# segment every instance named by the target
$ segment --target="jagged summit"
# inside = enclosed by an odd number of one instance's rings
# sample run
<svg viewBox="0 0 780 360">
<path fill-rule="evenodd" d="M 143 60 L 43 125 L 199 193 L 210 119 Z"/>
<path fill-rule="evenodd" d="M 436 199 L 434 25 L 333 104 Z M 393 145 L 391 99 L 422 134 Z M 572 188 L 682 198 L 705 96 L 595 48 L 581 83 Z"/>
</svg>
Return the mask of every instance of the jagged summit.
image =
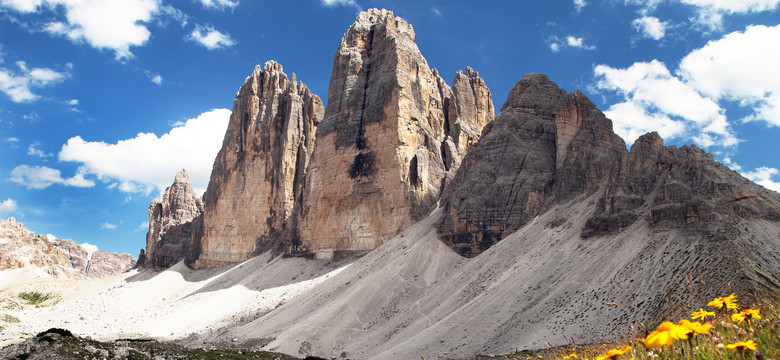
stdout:
<svg viewBox="0 0 780 360">
<path fill-rule="evenodd" d="M 435 206 L 450 172 L 454 172 L 467 148 L 479 135 L 483 126 L 493 118 L 493 107 L 489 91 L 473 69 L 457 75 L 452 89 L 430 68 L 414 42 L 414 30 L 408 23 L 387 10 L 372 9 L 360 14 L 344 36 L 335 54 L 325 115 L 317 132 L 317 142 L 308 171 L 309 175 L 304 189 L 298 232 L 287 244 L 286 252 L 309 254 L 322 258 L 330 258 L 340 253 L 363 252 L 372 250 L 427 215 Z"/>
<path fill-rule="evenodd" d="M 57 238 L 51 235 L 38 235 L 26 228 L 22 223 L 12 217 L 4 221 L 0 218 L 0 271 L 25 268 L 43 278 L 75 279 L 96 278 L 113 275 L 126 271 L 135 265 L 136 259 L 129 254 L 120 254 L 101 251 L 92 246 L 86 246 L 69 239 Z M 13 273 L 4 276 L 14 277 Z"/>
<path fill-rule="evenodd" d="M 167 268 L 181 260 L 189 258 L 191 251 L 191 245 L 193 229 L 193 221 L 200 216 L 203 210 L 203 204 L 201 198 L 196 193 L 190 182 L 188 174 L 184 168 L 177 172 L 173 184 L 164 191 L 161 198 L 155 198 L 149 206 L 149 228 L 146 241 L 146 251 L 139 258 L 139 265 L 148 267 Z"/>
<path fill-rule="evenodd" d="M 238 91 L 222 147 L 215 160 L 209 184 L 204 197 L 204 214 L 193 239 L 192 262 L 196 267 L 210 267 L 245 260 L 265 250 L 272 248 L 276 239 L 283 231 L 294 212 L 295 205 L 305 180 L 308 162 L 314 148 L 315 132 L 324 112 L 321 100 L 293 75 L 292 82 L 285 74 L 281 65 L 274 61 L 267 61 L 263 67 L 257 66 Z"/>
</svg>

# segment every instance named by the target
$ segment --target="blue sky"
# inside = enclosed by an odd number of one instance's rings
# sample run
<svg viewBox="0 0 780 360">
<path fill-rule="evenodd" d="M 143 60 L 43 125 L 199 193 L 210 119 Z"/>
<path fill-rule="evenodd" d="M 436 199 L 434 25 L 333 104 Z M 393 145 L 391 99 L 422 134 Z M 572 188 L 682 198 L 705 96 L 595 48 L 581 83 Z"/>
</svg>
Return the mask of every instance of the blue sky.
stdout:
<svg viewBox="0 0 780 360">
<path fill-rule="evenodd" d="M 205 190 L 213 160 L 221 144 L 235 93 L 256 64 L 275 59 L 326 101 L 332 59 L 341 38 L 360 10 L 373 7 L 390 9 L 415 27 L 417 45 L 429 63 L 450 83 L 456 71 L 472 66 L 486 80 L 498 110 L 512 86 L 528 72 L 543 72 L 568 91 L 583 90 L 614 122 L 616 132 L 630 144 L 643 132 L 658 131 L 669 145 L 695 144 L 713 153 L 715 158 L 770 189 L 780 191 L 778 144 L 780 133 L 780 0 L 582 0 L 472 1 L 428 0 L 390 1 L 346 0 L 0 0 L 0 218 L 15 217 L 33 231 L 97 245 L 103 250 L 136 253 L 145 245 L 147 206 L 172 181 L 178 169 L 186 167 L 198 191 Z"/>
</svg>

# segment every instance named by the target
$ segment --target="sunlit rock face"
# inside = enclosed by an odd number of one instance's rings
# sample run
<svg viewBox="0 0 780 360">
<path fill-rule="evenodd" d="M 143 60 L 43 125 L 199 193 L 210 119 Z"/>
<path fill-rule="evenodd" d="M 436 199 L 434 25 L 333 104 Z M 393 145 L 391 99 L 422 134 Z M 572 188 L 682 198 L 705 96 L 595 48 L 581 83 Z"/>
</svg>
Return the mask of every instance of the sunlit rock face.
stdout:
<svg viewBox="0 0 780 360">
<path fill-rule="evenodd" d="M 354 24 L 347 30 L 335 55 L 325 116 L 317 132 L 317 143 L 309 166 L 297 231 L 287 240 L 285 251 L 296 254 L 311 254 L 319 258 L 331 258 L 335 254 L 372 250 L 428 214 L 435 207 L 450 171 L 454 172 L 467 148 L 478 138 L 483 126 L 493 118 L 494 112 L 490 93 L 476 72 L 470 69 L 456 75 L 454 90 L 447 86 L 436 70 L 431 70 L 414 42 L 414 29 L 390 11 L 373 9 L 359 14 Z"/>
<path fill-rule="evenodd" d="M 293 75 L 291 80 L 284 72 L 281 65 L 269 60 L 263 67 L 257 66 L 237 93 L 233 110 L 221 149 L 215 160 L 208 188 L 204 195 L 202 223 L 193 234 L 192 265 L 196 267 L 212 267 L 245 260 L 273 246 L 273 242 L 283 230 L 294 211 L 296 200 L 306 177 L 306 171 L 314 146 L 316 129 L 324 113 L 323 102 Z"/>
<path fill-rule="evenodd" d="M 123 272 L 136 265 L 136 260 L 132 255 L 124 253 L 120 254 L 100 251 L 93 245 L 81 245 L 72 240 L 57 238 L 51 235 L 38 235 L 27 229 L 24 225 L 13 218 L 5 220 L 0 219 L 0 271 L 30 267 L 38 269 L 45 275 L 53 278 L 72 279 L 95 278 L 109 276 Z"/>
</svg>

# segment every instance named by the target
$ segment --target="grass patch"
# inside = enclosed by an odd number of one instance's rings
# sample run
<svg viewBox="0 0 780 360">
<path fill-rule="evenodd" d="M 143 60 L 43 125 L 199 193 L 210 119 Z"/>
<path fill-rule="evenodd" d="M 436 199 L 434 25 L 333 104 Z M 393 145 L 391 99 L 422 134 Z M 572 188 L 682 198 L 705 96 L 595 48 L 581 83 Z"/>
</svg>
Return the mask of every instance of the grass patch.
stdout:
<svg viewBox="0 0 780 360">
<path fill-rule="evenodd" d="M 13 316 L 8 314 L 4 314 L 1 320 L 7 323 L 19 323 L 20 321 L 19 319 Z"/>
<path fill-rule="evenodd" d="M 30 305 L 41 306 L 45 303 L 48 303 L 48 305 L 55 305 L 61 299 L 58 294 L 50 293 L 45 293 L 34 291 L 28 292 L 22 292 L 17 295 L 17 297 L 25 301 Z"/>
</svg>

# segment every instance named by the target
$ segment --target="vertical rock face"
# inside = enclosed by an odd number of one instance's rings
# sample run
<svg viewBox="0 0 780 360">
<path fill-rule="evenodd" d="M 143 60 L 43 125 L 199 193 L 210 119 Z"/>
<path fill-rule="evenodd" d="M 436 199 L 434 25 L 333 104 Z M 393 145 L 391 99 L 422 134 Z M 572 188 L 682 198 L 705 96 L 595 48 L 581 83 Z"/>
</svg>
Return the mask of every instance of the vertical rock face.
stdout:
<svg viewBox="0 0 780 360">
<path fill-rule="evenodd" d="M 190 257 L 193 228 L 193 219 L 200 216 L 203 210 L 202 200 L 196 194 L 191 184 L 186 170 L 182 169 L 177 173 L 173 184 L 164 191 L 161 199 L 157 198 L 152 201 L 149 208 L 149 227 L 146 244 L 146 253 L 142 261 L 140 256 L 138 262 L 145 266 L 166 268 L 183 259 Z"/>
<path fill-rule="evenodd" d="M 695 147 L 665 147 L 657 133 L 646 134 L 636 141 L 629 152 L 624 143 L 612 130 L 611 122 L 579 91 L 569 95 L 543 75 L 530 73 L 514 87 L 496 120 L 488 125 L 478 143 L 470 150 L 441 200 L 446 213 L 438 227 L 443 240 L 460 254 L 469 257 L 476 256 L 509 234 L 519 229 L 556 204 L 564 203 L 584 194 L 599 194 L 592 213 L 580 231 L 583 238 L 618 234 L 640 219 L 647 219 L 653 231 L 683 230 L 685 236 L 718 240 L 734 239 L 744 234 L 745 222 L 755 219 L 774 220 L 780 216 L 772 204 L 776 196 L 714 161 L 712 156 Z"/>
<path fill-rule="evenodd" d="M 309 166 L 307 180 L 302 199 L 298 231 L 286 244 L 288 252 L 313 254 L 317 257 L 328 258 L 341 251 L 365 251 L 373 249 L 429 213 L 435 206 L 445 184 L 447 173 L 460 163 L 460 157 L 480 133 L 482 126 L 494 116 L 489 91 L 475 72 L 469 69 L 456 77 L 454 91 L 448 87 L 435 70 L 431 70 L 415 44 L 413 27 L 389 11 L 372 9 L 360 14 L 344 36 L 335 55 L 325 116 L 317 132 L 317 145 Z"/>
<path fill-rule="evenodd" d="M 655 230 L 680 228 L 686 236 L 707 238 L 716 241 L 731 241 L 746 233 L 743 222 L 761 219 L 776 221 L 780 219 L 776 194 L 753 183 L 721 164 L 714 161 L 711 155 L 694 146 L 665 147 L 659 135 L 654 132 L 642 136 L 636 141 L 625 158 L 618 174 L 610 183 L 596 205 L 596 210 L 583 229 L 582 237 L 616 234 L 644 216 Z"/>
<path fill-rule="evenodd" d="M 479 139 L 483 127 L 495 117 L 495 111 L 490 92 L 483 79 L 479 77 L 479 74 L 470 67 L 466 67 L 465 72 L 459 71 L 454 77 L 452 89 L 452 99 L 445 98 L 448 116 L 445 125 L 450 128 L 444 130 L 449 134 L 461 158 L 469 147 Z"/>
<path fill-rule="evenodd" d="M 463 256 L 475 256 L 535 218 L 552 199 L 566 199 L 577 195 L 604 180 L 604 176 L 618 169 L 620 159 L 626 151 L 624 142 L 612 132 L 610 123 L 581 92 L 568 94 L 542 74 L 528 74 L 513 88 L 499 115 L 486 129 L 478 144 L 470 150 L 456 176 L 441 200 L 446 213 L 438 228 L 445 242 Z"/>
<path fill-rule="evenodd" d="M 272 246 L 275 239 L 284 229 L 295 208 L 296 198 L 303 186 L 311 153 L 314 147 L 315 131 L 324 113 L 322 101 L 292 75 L 291 81 L 277 62 L 269 61 L 263 67 L 257 66 L 237 93 L 232 114 L 221 149 L 215 160 L 208 188 L 204 196 L 204 214 L 194 241 L 193 258 L 195 267 L 211 267 L 244 260 Z"/>
</svg>

